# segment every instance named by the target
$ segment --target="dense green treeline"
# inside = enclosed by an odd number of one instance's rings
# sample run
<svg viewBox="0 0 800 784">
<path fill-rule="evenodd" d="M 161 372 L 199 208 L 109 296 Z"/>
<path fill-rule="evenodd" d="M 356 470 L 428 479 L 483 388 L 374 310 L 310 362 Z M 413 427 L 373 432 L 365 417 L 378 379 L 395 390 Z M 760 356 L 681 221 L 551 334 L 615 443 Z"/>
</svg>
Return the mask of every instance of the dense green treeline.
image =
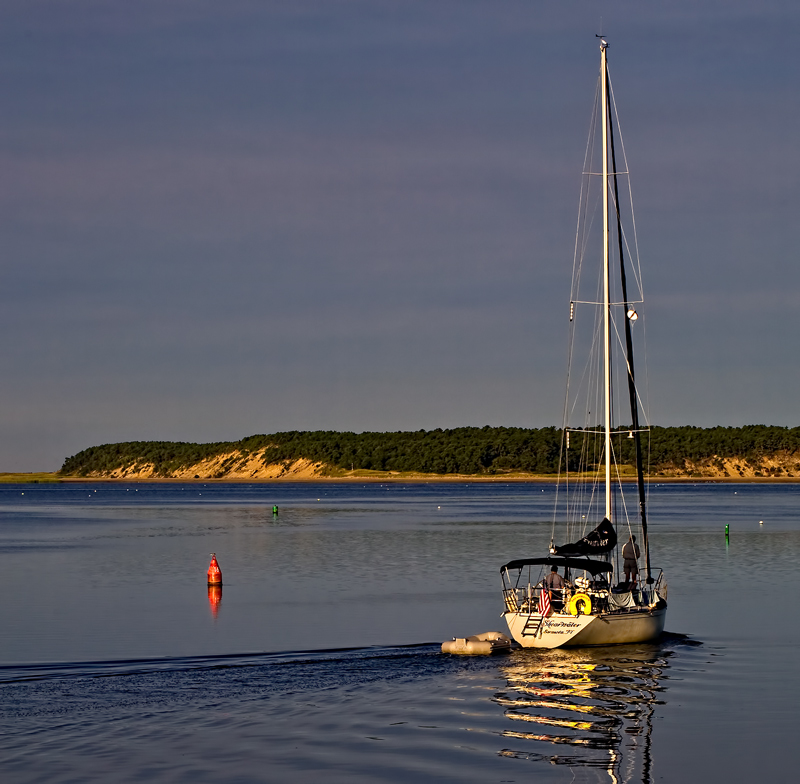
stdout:
<svg viewBox="0 0 800 784">
<path fill-rule="evenodd" d="M 153 465 L 158 475 L 167 476 L 177 470 L 188 467 L 215 456 L 237 453 L 227 461 L 232 465 L 254 453 L 264 450 L 262 462 L 267 464 L 304 458 L 342 469 L 352 469 L 473 474 L 512 469 L 548 474 L 557 463 L 560 433 L 554 428 L 535 429 L 486 428 L 384 433 L 374 432 L 359 433 L 328 431 L 298 431 L 252 436 L 241 441 L 206 444 L 164 442 L 131 442 L 91 447 L 66 460 L 61 469 L 61 474 L 82 476 L 107 473 L 122 468 Z"/>
<path fill-rule="evenodd" d="M 128 442 L 92 447 L 66 459 L 59 473 L 75 476 L 104 475 L 120 469 L 130 470 L 152 465 L 161 477 L 217 456 L 231 455 L 219 469 L 219 474 L 263 449 L 263 465 L 304 458 L 333 468 L 447 474 L 492 474 L 515 470 L 539 474 L 557 473 L 563 433 L 555 427 L 534 429 L 491 427 L 443 430 L 404 432 L 374 432 L 298 431 L 252 436 L 239 441 L 204 444 L 173 442 Z M 770 455 L 800 453 L 800 429 L 759 425 L 734 428 L 654 427 L 641 436 L 649 446 L 649 471 L 680 469 L 689 461 L 694 462 L 728 458 L 758 461 Z M 569 456 L 570 470 L 579 470 L 599 460 L 599 453 L 591 454 L 596 436 L 571 430 Z M 623 428 L 613 442 L 620 463 L 634 463 L 634 441 Z"/>
<path fill-rule="evenodd" d="M 758 425 L 739 427 L 720 427 L 704 428 L 692 426 L 670 427 L 652 427 L 641 435 L 643 447 L 645 467 L 649 466 L 652 473 L 675 469 L 679 470 L 691 463 L 736 459 L 753 463 L 778 455 L 790 455 L 800 451 L 800 428 Z M 581 437 L 576 431 L 571 431 L 571 441 L 569 455 L 569 468 L 575 470 L 601 460 L 601 434 Z M 631 465 L 635 464 L 635 443 L 625 428 L 620 429 L 614 439 L 614 449 L 618 462 Z M 581 464 L 580 458 L 582 454 L 588 455 Z"/>
</svg>

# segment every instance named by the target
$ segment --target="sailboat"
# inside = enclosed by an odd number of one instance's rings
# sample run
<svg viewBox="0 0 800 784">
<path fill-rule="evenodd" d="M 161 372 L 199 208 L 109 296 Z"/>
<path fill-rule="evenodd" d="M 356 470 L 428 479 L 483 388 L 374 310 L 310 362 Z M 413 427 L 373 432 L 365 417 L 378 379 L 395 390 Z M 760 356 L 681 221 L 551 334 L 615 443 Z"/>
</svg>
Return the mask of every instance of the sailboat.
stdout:
<svg viewBox="0 0 800 784">
<path fill-rule="evenodd" d="M 501 567 L 505 610 L 503 614 L 513 639 L 523 647 L 546 648 L 634 643 L 654 640 L 663 632 L 667 605 L 667 585 L 662 571 L 651 566 L 647 519 L 647 488 L 644 475 L 644 436 L 648 436 L 645 404 L 634 373 L 634 344 L 644 337 L 633 331 L 642 324 L 638 311 L 644 305 L 630 190 L 619 187 L 628 174 L 608 68 L 606 39 L 600 38 L 600 72 L 585 161 L 570 305 L 570 356 L 558 487 L 549 552 L 541 557 L 515 559 Z M 592 259 L 592 237 L 602 234 L 602 263 L 588 295 L 584 263 Z M 633 483 L 625 468 L 635 463 L 636 503 L 626 502 L 626 492 Z M 583 356 L 576 337 L 586 323 L 589 347 Z M 556 524 L 565 522 L 567 544 L 555 545 Z M 618 388 L 630 413 L 619 414 Z M 592 216 L 602 202 L 602 225 Z M 632 226 L 631 231 L 623 226 L 623 213 Z M 580 415 L 582 425 L 572 424 Z"/>
</svg>

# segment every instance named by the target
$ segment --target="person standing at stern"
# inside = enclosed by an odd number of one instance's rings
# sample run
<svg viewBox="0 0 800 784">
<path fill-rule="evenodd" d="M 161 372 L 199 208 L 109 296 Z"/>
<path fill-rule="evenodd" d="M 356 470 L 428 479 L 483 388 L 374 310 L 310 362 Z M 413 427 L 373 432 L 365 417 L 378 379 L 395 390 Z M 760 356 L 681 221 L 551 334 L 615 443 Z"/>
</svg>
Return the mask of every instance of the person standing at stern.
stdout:
<svg viewBox="0 0 800 784">
<path fill-rule="evenodd" d="M 623 548 L 622 553 L 624 561 L 623 567 L 624 571 L 626 584 L 630 587 L 634 587 L 636 583 L 638 575 L 638 559 L 640 555 L 640 551 L 639 547 L 636 543 L 636 537 L 632 534 Z"/>
</svg>

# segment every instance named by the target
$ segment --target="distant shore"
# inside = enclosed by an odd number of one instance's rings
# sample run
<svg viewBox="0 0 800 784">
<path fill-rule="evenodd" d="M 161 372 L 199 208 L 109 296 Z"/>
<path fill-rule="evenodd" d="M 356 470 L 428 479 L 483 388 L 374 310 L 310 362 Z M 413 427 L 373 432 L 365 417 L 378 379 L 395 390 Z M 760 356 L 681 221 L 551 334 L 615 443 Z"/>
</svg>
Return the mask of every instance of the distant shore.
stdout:
<svg viewBox="0 0 800 784">
<path fill-rule="evenodd" d="M 64 460 L 57 477 L 131 481 L 171 479 L 175 480 L 385 482 L 552 482 L 560 471 L 569 470 L 574 478 L 604 470 L 603 449 L 591 431 L 569 430 L 569 439 L 556 427 L 532 429 L 485 426 L 398 432 L 291 431 L 250 436 L 238 441 L 206 443 L 158 441 L 118 442 L 89 447 Z M 649 427 L 646 468 L 652 481 L 682 481 L 757 480 L 800 481 L 800 428 L 757 425 L 738 427 Z M 634 477 L 637 458 L 634 438 L 624 429 L 614 432 L 615 476 Z"/>
<path fill-rule="evenodd" d="M 373 483 L 377 484 L 396 483 L 423 483 L 479 484 L 508 483 L 555 484 L 558 480 L 558 476 L 517 473 L 501 475 L 467 475 L 384 472 L 363 472 L 355 471 L 335 476 L 302 476 L 234 478 L 191 477 L 169 478 L 148 476 L 144 477 L 94 477 L 64 476 L 55 472 L 40 472 L 0 473 L 0 484 L 15 484 L 102 483 L 121 484 L 141 483 L 224 484 L 351 483 Z M 769 477 L 685 476 L 655 476 L 646 478 L 650 484 L 800 484 L 800 477 Z M 571 482 L 590 481 L 595 477 L 582 477 L 570 476 Z M 637 480 L 632 476 L 624 476 L 622 482 L 631 483 Z"/>
</svg>

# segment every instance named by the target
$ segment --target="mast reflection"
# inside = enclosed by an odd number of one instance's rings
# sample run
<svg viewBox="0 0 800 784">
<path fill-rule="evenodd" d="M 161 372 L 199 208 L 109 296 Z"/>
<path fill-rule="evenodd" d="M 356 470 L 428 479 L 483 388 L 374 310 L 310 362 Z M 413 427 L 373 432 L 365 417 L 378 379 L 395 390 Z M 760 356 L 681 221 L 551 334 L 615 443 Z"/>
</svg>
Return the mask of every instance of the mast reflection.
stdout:
<svg viewBox="0 0 800 784">
<path fill-rule="evenodd" d="M 654 707 L 664 702 L 657 696 L 666 689 L 661 685 L 671 652 L 656 644 L 591 649 L 515 650 L 500 669 L 507 681 L 507 691 L 496 694 L 494 700 L 505 708 L 505 717 L 512 723 L 501 734 L 512 743 L 499 753 L 504 756 L 596 770 L 598 781 L 652 783 L 651 735 Z"/>
</svg>

